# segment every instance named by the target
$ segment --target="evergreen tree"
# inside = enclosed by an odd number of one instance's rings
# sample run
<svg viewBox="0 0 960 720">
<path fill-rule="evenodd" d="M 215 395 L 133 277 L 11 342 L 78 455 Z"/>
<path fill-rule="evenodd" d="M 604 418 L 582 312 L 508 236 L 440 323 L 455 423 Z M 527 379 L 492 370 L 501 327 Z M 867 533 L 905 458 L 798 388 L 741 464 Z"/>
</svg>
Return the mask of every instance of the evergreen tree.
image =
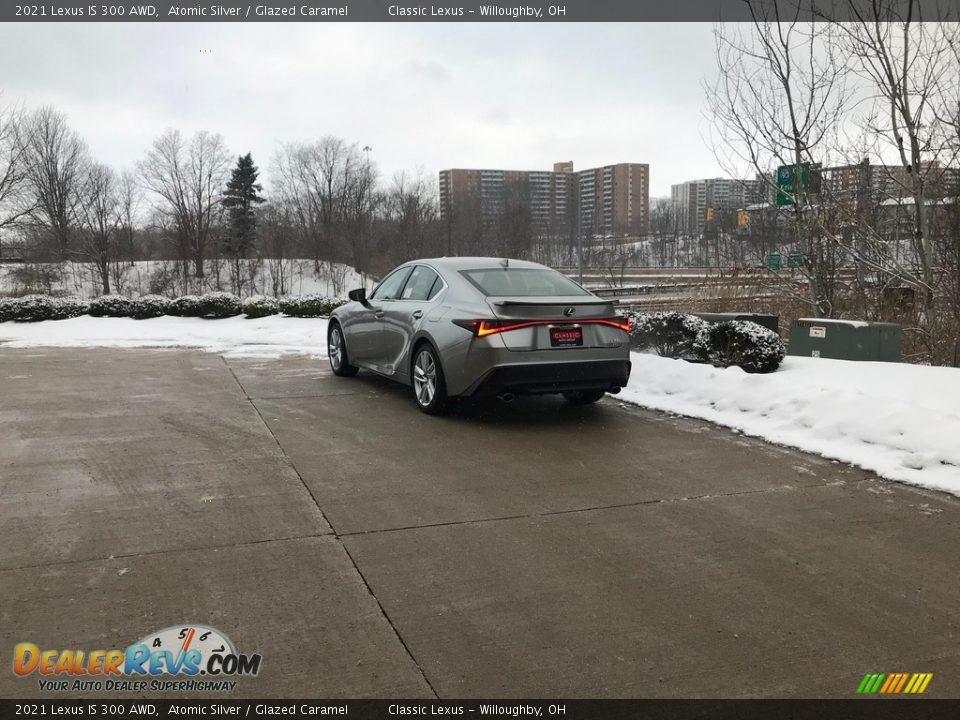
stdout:
<svg viewBox="0 0 960 720">
<path fill-rule="evenodd" d="M 255 206 L 266 200 L 258 194 L 262 191 L 262 186 L 257 181 L 260 170 L 254 165 L 251 154 L 247 152 L 246 156 L 240 156 L 225 189 L 223 204 L 228 209 L 230 230 L 229 237 L 229 249 L 235 257 L 243 258 L 247 257 L 256 239 L 256 217 L 254 211 Z"/>
</svg>

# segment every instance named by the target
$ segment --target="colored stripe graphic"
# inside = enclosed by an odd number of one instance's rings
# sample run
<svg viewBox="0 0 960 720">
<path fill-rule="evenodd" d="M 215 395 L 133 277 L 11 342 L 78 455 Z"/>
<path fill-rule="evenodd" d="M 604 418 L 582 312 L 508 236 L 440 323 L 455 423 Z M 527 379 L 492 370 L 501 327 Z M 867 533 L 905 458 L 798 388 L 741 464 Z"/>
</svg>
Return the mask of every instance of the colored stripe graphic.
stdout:
<svg viewBox="0 0 960 720">
<path fill-rule="evenodd" d="M 933 673 L 866 673 L 857 688 L 856 694 L 921 694 L 926 690 L 933 676 Z"/>
<path fill-rule="evenodd" d="M 917 694 L 921 693 L 926 689 L 926 685 L 928 684 L 932 674 L 927 673 L 919 674 L 918 679 L 913 689 L 913 694 Z"/>
<path fill-rule="evenodd" d="M 881 673 L 867 673 L 864 677 L 858 689 L 858 693 L 863 694 L 872 694 L 878 691 L 879 688 L 885 677 L 885 674 Z"/>
</svg>

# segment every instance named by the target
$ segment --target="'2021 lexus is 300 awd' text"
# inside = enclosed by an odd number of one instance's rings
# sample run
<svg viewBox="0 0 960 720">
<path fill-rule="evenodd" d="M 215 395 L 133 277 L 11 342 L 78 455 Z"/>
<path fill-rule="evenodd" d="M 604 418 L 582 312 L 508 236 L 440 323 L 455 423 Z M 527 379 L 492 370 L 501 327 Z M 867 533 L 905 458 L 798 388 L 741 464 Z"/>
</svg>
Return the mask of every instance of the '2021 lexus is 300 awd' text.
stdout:
<svg viewBox="0 0 960 720">
<path fill-rule="evenodd" d="M 362 367 L 412 387 L 419 409 L 431 414 L 441 412 L 450 397 L 495 395 L 508 400 L 519 394 L 561 393 L 570 403 L 585 404 L 599 400 L 606 391 L 616 392 L 626 384 L 630 371 L 628 333 L 630 319 L 616 314 L 612 302 L 594 295 L 556 270 L 531 262 L 506 259 L 457 257 L 410 261 L 390 272 L 368 296 L 364 288 L 349 292 L 350 302 L 333 310 L 328 326 L 329 365 L 337 376 L 352 376 Z"/>
</svg>

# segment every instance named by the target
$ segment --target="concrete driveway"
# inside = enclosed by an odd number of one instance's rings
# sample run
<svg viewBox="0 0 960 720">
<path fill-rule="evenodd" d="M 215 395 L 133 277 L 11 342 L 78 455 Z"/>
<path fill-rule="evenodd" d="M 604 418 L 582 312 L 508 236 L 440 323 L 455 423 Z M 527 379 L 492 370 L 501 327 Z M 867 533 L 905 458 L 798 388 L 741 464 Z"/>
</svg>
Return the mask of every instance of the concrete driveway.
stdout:
<svg viewBox="0 0 960 720">
<path fill-rule="evenodd" d="M 689 420 L 622 406 L 613 397 L 589 408 L 571 408 L 555 397 L 466 406 L 445 419 L 418 413 L 405 389 L 374 377 L 334 378 L 324 362 L 301 357 L 242 361 L 194 351 L 0 349 L 0 654 L 0 696 L 41 697 L 36 675 L 23 680 L 9 671 L 14 643 L 30 641 L 44 648 L 121 649 L 152 631 L 190 621 L 219 628 L 243 651 L 263 654 L 260 676 L 240 679 L 231 697 L 851 697 L 865 672 L 934 672 L 928 696 L 960 696 L 960 501 L 877 479 L 868 473 Z"/>
</svg>

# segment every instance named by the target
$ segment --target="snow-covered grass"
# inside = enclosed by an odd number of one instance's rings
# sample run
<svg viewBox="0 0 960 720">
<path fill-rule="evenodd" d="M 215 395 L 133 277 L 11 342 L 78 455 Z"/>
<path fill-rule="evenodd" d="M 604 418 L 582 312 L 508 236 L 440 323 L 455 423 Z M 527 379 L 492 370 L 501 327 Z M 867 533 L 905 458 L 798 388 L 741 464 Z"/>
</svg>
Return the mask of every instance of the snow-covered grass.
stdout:
<svg viewBox="0 0 960 720">
<path fill-rule="evenodd" d="M 29 323 L 0 322 L 0 346 L 16 348 L 29 347 L 100 347 L 133 348 L 139 347 L 170 348 L 187 347 L 219 352 L 232 356 L 275 357 L 296 352 L 325 358 L 327 320 L 323 318 L 301 318 L 274 316 L 252 319 L 241 316 L 218 319 L 167 316 L 143 320 L 83 316 L 66 320 Z"/>
<path fill-rule="evenodd" d="M 278 294 L 295 296 L 311 294 L 333 297 L 345 296 L 349 290 L 360 287 L 371 289 L 374 283 L 372 278 L 362 276 L 351 267 L 339 263 L 321 262 L 318 273 L 315 263 L 308 259 L 265 260 L 242 260 L 244 284 L 242 288 L 235 287 L 231 275 L 232 266 L 224 261 L 218 264 L 210 260 L 206 264 L 206 277 L 202 279 L 192 278 L 192 264 L 184 266 L 172 261 L 138 261 L 132 264 L 121 263 L 110 269 L 112 293 L 131 297 L 153 294 L 172 296 L 226 290 L 245 296 L 260 294 L 271 295 L 275 286 Z M 63 294 L 89 300 L 100 295 L 102 286 L 93 264 L 73 261 L 35 265 L 10 264 L 0 261 L 0 294 L 18 295 L 28 293 Z"/>
<path fill-rule="evenodd" d="M 862 467 L 887 478 L 960 495 L 960 369 L 902 364 L 787 357 L 778 371 L 766 375 L 748 374 L 736 367 L 723 369 L 641 353 L 632 353 L 633 368 L 628 386 L 616 397 L 647 407 L 702 419 L 772 441 Z"/>
</svg>

